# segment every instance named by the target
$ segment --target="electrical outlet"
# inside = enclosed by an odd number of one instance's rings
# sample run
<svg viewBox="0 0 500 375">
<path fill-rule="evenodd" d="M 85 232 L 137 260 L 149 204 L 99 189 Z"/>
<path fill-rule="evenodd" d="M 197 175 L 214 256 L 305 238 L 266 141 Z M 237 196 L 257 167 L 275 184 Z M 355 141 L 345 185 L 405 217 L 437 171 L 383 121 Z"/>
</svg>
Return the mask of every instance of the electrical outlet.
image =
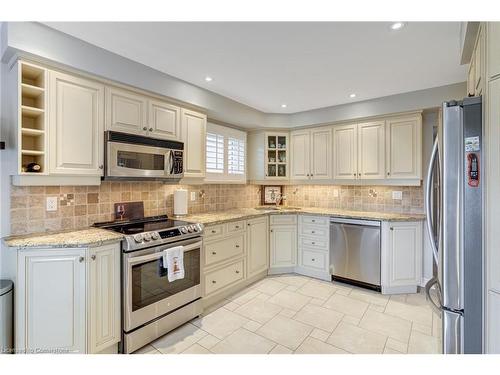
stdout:
<svg viewBox="0 0 500 375">
<path fill-rule="evenodd" d="M 338 198 L 339 196 L 339 191 L 338 189 L 334 189 L 333 192 L 333 196 L 334 198 Z"/>
<path fill-rule="evenodd" d="M 196 192 L 191 192 L 190 195 L 190 199 L 191 201 L 195 201 L 196 199 Z"/>
<path fill-rule="evenodd" d="M 46 200 L 46 211 L 57 211 L 58 207 L 58 201 L 57 197 L 47 197 Z"/>
<path fill-rule="evenodd" d="M 395 200 L 402 200 L 402 191 L 392 191 L 392 199 Z"/>
</svg>

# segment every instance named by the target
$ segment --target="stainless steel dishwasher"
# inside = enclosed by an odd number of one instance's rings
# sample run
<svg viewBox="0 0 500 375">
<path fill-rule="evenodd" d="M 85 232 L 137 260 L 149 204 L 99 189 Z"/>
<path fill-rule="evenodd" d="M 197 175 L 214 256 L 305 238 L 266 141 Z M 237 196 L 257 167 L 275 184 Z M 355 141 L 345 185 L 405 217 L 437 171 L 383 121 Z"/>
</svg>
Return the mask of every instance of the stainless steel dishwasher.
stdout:
<svg viewBox="0 0 500 375">
<path fill-rule="evenodd" d="M 331 279 L 357 285 L 380 291 L 381 279 L 381 225 L 379 221 L 334 218 L 330 218 L 330 271 L 332 275 Z"/>
</svg>

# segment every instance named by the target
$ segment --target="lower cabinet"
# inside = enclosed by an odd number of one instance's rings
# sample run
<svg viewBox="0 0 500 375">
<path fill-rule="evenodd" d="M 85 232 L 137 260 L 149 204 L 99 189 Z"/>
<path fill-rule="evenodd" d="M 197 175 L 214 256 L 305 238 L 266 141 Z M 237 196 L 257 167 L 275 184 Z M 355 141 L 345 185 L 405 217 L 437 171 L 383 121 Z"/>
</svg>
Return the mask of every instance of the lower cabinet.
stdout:
<svg viewBox="0 0 500 375">
<path fill-rule="evenodd" d="M 268 219 L 266 216 L 261 218 L 253 219 L 247 221 L 247 277 L 250 278 L 257 274 L 264 272 L 269 268 L 269 242 Z"/>
<path fill-rule="evenodd" d="M 383 294 L 410 293 L 415 293 L 421 281 L 422 267 L 422 221 L 416 222 L 382 222 L 382 228 L 381 281 Z"/>
<path fill-rule="evenodd" d="M 500 294 L 494 291 L 488 291 L 487 312 L 487 348 L 486 352 L 489 354 L 500 354 L 500 319 L 498 318 L 500 313 Z"/>
<path fill-rule="evenodd" d="M 44 352 L 59 353 L 97 353 L 116 345 L 120 340 L 120 244 L 114 244 L 95 248 L 22 249 L 18 251 L 16 284 L 15 339 L 15 347 L 19 352 L 34 353 Z"/>
<path fill-rule="evenodd" d="M 276 216 L 271 216 L 270 235 L 270 265 L 269 274 L 294 272 L 293 271 L 297 263 L 297 234 L 296 215 L 278 215 Z M 290 222 L 295 222 L 295 224 L 287 224 Z"/>
<path fill-rule="evenodd" d="M 299 216 L 298 233 L 298 263 L 296 271 L 297 273 L 329 281 L 331 281 L 330 267 L 329 240 L 329 217 L 303 216 Z"/>
</svg>

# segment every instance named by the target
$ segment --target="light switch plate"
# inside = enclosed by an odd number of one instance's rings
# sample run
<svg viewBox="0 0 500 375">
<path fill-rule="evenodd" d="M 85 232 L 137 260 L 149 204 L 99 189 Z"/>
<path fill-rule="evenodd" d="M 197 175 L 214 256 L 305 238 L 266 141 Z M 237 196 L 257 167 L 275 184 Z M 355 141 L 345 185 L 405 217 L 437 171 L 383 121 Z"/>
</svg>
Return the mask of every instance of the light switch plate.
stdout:
<svg viewBox="0 0 500 375">
<path fill-rule="evenodd" d="M 57 197 L 47 197 L 46 200 L 46 211 L 57 211 L 58 207 L 58 201 Z"/>
<path fill-rule="evenodd" d="M 191 192 L 190 195 L 190 199 L 191 201 L 195 201 L 196 199 L 196 192 Z"/>
<path fill-rule="evenodd" d="M 335 198 L 339 197 L 339 191 L 338 189 L 334 189 L 333 192 L 333 197 Z"/>
<path fill-rule="evenodd" d="M 393 191 L 392 194 L 392 199 L 395 200 L 402 200 L 402 191 Z"/>
</svg>

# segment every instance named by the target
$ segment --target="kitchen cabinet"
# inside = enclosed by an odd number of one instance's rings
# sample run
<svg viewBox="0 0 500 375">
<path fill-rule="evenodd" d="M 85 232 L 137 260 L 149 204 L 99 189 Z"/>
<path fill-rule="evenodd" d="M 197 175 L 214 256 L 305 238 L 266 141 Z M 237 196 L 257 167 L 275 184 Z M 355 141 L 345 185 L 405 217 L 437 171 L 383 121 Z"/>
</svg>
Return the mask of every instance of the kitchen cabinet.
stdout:
<svg viewBox="0 0 500 375">
<path fill-rule="evenodd" d="M 147 117 L 148 116 L 147 109 L 148 109 L 147 100 L 145 96 L 126 90 L 113 87 L 106 87 L 106 130 L 110 130 L 120 132 L 139 135 L 147 135 L 148 128 Z"/>
<path fill-rule="evenodd" d="M 385 175 L 385 121 L 375 121 L 366 123 L 358 124 L 358 178 L 363 179 L 384 179 Z"/>
<path fill-rule="evenodd" d="M 487 345 L 486 352 L 489 354 L 500 354 L 500 335 L 498 334 L 500 331 L 500 319 L 498 318 L 500 310 L 500 294 L 493 291 L 489 291 L 487 295 L 487 318 L 486 329 L 487 335 L 486 339 L 487 341 Z"/>
<path fill-rule="evenodd" d="M 182 136 L 181 137 L 184 144 L 184 177 L 190 177 L 201 178 L 205 177 L 206 165 L 205 166 L 206 142 L 206 130 L 207 118 L 205 114 L 199 113 L 191 110 L 181 109 L 181 123 L 182 127 L 181 132 Z"/>
<path fill-rule="evenodd" d="M 382 222 L 381 257 L 381 281 L 383 294 L 415 293 L 421 282 L 422 256 L 422 222 Z"/>
<path fill-rule="evenodd" d="M 84 175 L 101 176 L 103 172 L 103 140 L 104 118 L 104 86 L 96 82 L 82 78 L 50 70 L 49 75 L 49 154 L 50 174 L 59 175 Z"/>
<path fill-rule="evenodd" d="M 386 122 L 386 154 L 387 166 L 386 179 L 422 179 L 422 121 L 421 116 L 404 116 L 402 117 L 388 119 Z"/>
<path fill-rule="evenodd" d="M 479 96 L 483 93 L 485 70 L 485 39 L 484 24 L 481 24 L 479 27 L 471 58 L 469 65 L 467 80 L 467 86 L 468 96 Z"/>
<path fill-rule="evenodd" d="M 97 353 L 113 347 L 120 341 L 121 330 L 120 313 L 120 244 L 112 244 L 94 248 L 69 248 L 19 249 L 13 256 L 17 257 L 17 272 L 14 278 L 16 280 L 15 343 L 16 350 L 23 352 L 40 352 Z"/>
<path fill-rule="evenodd" d="M 266 150 L 265 157 L 265 163 L 266 179 L 277 180 L 288 179 L 288 156 L 289 144 L 288 133 L 267 133 L 266 131 L 265 136 L 266 142 L 265 146 Z"/>
<path fill-rule="evenodd" d="M 157 100 L 149 100 L 148 104 L 149 112 L 149 135 L 156 138 L 160 138 L 170 140 L 179 140 L 181 137 L 180 132 L 181 134 L 180 123 L 181 111 L 180 107 L 175 106 L 165 102 Z"/>
<path fill-rule="evenodd" d="M 332 175 L 331 168 L 332 151 L 331 136 L 331 129 L 328 127 L 324 127 L 305 131 L 299 131 L 291 132 L 290 136 L 291 150 L 290 148 L 291 160 L 291 180 L 316 180 L 331 179 Z"/>
<path fill-rule="evenodd" d="M 283 273 L 292 272 L 297 263 L 297 227 L 296 223 L 292 225 L 288 224 L 273 224 L 271 221 L 270 232 L 270 268 L 269 273 Z M 285 215 L 288 216 L 296 220 L 296 215 Z"/>
<path fill-rule="evenodd" d="M 333 163 L 334 167 L 334 179 L 356 179 L 357 177 L 358 164 L 357 159 L 358 155 L 357 150 L 357 124 L 348 124 L 350 125 L 333 126 L 333 145 L 334 159 Z"/>
<path fill-rule="evenodd" d="M 263 217 L 261 218 L 252 219 L 247 221 L 247 277 L 252 277 L 267 270 L 269 266 L 269 240 L 268 217 Z"/>
<path fill-rule="evenodd" d="M 487 49 L 487 56 L 488 74 L 489 78 L 500 76 L 500 22 L 487 22 L 484 24 L 487 29 L 487 48 L 485 48 L 485 53 Z"/>
<path fill-rule="evenodd" d="M 300 274 L 322 279 L 327 281 L 331 281 L 330 266 L 329 239 L 330 235 L 329 230 L 329 217 L 321 216 L 303 216 L 299 216 L 298 231 L 298 262 L 296 272 Z"/>
</svg>

